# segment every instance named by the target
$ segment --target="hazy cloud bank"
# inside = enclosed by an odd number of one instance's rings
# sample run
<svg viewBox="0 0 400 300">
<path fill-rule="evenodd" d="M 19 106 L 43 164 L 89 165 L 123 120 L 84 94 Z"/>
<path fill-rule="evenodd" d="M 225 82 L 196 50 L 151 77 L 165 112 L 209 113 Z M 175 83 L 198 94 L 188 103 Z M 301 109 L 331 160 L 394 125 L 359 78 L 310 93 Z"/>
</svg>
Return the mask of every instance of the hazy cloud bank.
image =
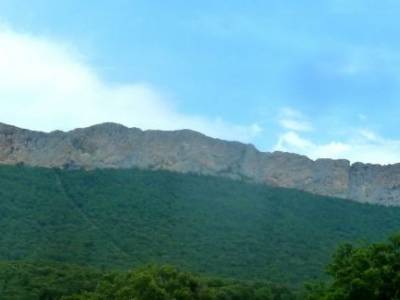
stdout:
<svg viewBox="0 0 400 300">
<path fill-rule="evenodd" d="M 186 114 L 179 111 L 172 101 L 163 95 L 151 84 L 140 82 L 117 84 L 110 83 L 101 79 L 92 67 L 87 64 L 77 52 L 67 45 L 59 42 L 28 34 L 16 32 L 5 26 L 0 26 L 0 122 L 7 123 L 35 130 L 50 131 L 57 129 L 65 130 L 92 125 L 103 122 L 117 122 L 132 127 L 139 127 L 143 129 L 158 129 L 171 130 L 187 128 L 199 131 L 211 136 L 231 140 L 249 142 L 263 130 L 256 123 L 247 125 L 234 124 L 217 117 L 211 118 L 203 116 Z"/>
</svg>

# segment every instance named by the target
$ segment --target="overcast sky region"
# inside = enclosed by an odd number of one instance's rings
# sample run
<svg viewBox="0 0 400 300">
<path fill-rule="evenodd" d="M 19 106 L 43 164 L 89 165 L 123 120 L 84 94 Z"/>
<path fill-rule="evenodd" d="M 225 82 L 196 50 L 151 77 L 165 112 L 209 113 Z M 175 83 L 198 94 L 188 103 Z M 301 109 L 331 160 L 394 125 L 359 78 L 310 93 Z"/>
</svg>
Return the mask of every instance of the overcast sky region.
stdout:
<svg viewBox="0 0 400 300">
<path fill-rule="evenodd" d="M 104 122 L 116 122 L 131 127 L 172 130 L 186 128 L 196 130 L 213 137 L 251 143 L 262 151 L 288 151 L 306 155 L 312 158 L 344 158 L 353 161 L 388 164 L 400 162 L 400 34 L 400 2 L 392 0 L 265 1 L 163 1 L 125 0 L 103 1 L 0 0 L 0 122 L 41 131 L 68 130 Z"/>
</svg>

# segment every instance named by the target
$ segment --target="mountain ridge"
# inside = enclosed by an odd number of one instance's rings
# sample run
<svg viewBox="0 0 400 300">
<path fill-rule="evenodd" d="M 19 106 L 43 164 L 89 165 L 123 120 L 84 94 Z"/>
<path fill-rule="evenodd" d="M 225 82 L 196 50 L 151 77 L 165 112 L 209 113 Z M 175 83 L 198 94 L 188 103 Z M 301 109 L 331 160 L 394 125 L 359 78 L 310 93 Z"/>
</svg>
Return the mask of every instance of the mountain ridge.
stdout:
<svg viewBox="0 0 400 300">
<path fill-rule="evenodd" d="M 67 132 L 61 131 L 44 132 L 18 128 L 14 126 L 0 123 L 0 164 L 23 164 L 42 167 L 55 167 L 69 169 L 136 168 L 173 171 L 181 173 L 196 173 L 204 175 L 215 175 L 281 187 L 297 189 L 321 195 L 336 197 L 375 204 L 400 206 L 400 164 L 386 165 L 355 163 L 351 164 L 347 159 L 320 159 L 314 160 L 302 155 L 283 152 L 261 152 L 254 145 L 208 137 L 201 133 L 186 129 L 173 131 L 143 130 L 135 127 L 131 128 L 115 123 L 103 123 L 84 128 L 78 128 Z"/>
</svg>

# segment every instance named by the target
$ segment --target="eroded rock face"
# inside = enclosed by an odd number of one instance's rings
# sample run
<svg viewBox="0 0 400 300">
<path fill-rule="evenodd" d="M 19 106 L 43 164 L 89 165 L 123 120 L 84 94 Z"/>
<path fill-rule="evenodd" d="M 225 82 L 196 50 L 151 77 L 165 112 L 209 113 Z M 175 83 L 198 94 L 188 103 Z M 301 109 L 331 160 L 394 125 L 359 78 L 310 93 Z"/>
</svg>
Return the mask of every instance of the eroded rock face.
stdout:
<svg viewBox="0 0 400 300">
<path fill-rule="evenodd" d="M 128 168 L 137 167 L 147 169 L 159 169 L 179 172 L 223 176 L 235 179 L 241 179 L 283 187 L 294 188 L 318 194 L 345 198 L 363 202 L 400 206 L 400 164 L 385 166 L 356 163 L 352 165 L 346 160 L 321 159 L 314 161 L 304 156 L 281 152 L 266 153 L 258 151 L 254 146 L 245 144 L 214 139 L 190 130 L 170 131 L 141 130 L 136 128 L 129 128 L 113 123 L 107 123 L 68 132 L 57 131 L 49 133 L 45 133 L 26 130 L 0 123 L 0 164 L 14 164 L 23 163 L 31 166 L 92 169 L 97 168 Z"/>
</svg>

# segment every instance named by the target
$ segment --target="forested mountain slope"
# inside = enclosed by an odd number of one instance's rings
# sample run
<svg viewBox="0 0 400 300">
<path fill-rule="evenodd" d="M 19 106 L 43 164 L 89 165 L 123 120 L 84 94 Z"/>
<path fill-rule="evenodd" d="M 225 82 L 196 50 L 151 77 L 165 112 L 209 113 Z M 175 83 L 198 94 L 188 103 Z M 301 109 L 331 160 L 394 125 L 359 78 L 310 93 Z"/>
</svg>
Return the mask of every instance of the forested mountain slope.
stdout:
<svg viewBox="0 0 400 300">
<path fill-rule="evenodd" d="M 332 253 L 341 241 L 379 240 L 400 229 L 400 209 L 363 204 L 337 199 L 318 196 L 300 191 L 247 183 L 218 177 L 181 174 L 163 171 L 117 170 L 72 171 L 18 166 L 1 166 L 0 174 L 0 260 L 55 261 L 115 269 L 124 269 L 150 263 L 168 263 L 190 271 L 229 278 L 271 280 L 276 282 L 296 284 L 320 276 Z"/>
<path fill-rule="evenodd" d="M 222 300 L 229 299 L 252 300 L 303 300 L 297 297 L 295 291 L 283 286 L 262 281 L 254 282 L 209 278 L 181 271 L 171 266 L 148 266 L 127 271 L 100 271 L 95 269 L 68 264 L 18 263 L 0 263 L 0 300 L 40 300 L 44 299 L 55 300 L 123 300 L 131 299 L 144 300 Z"/>
</svg>

